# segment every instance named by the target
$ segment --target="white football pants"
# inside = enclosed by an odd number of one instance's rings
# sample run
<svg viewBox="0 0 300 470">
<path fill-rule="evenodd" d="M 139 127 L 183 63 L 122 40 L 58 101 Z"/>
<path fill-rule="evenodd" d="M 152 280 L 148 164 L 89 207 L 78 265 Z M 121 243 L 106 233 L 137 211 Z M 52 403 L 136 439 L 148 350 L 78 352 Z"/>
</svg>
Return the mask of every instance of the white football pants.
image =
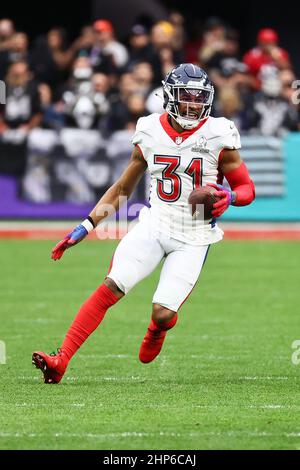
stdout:
<svg viewBox="0 0 300 470">
<path fill-rule="evenodd" d="M 161 305 L 175 312 L 180 308 L 191 292 L 198 279 L 205 261 L 208 251 L 210 245 L 200 246 L 195 246 L 170 238 L 161 238 L 158 233 L 156 236 L 149 230 L 149 224 L 145 221 L 140 221 L 134 227 L 119 243 L 113 257 L 111 269 L 107 277 L 113 280 L 121 291 L 126 294 L 139 282 L 153 272 L 163 258 L 164 259 L 159 282 L 155 293 L 153 297 L 153 302 Z"/>
</svg>

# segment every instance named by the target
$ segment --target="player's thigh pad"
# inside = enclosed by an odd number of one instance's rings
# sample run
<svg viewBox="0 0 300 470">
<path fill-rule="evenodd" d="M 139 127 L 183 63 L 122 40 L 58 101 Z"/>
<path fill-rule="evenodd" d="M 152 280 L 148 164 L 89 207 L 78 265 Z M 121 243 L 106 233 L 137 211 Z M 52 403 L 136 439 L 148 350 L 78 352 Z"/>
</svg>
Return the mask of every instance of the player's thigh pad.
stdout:
<svg viewBox="0 0 300 470">
<path fill-rule="evenodd" d="M 153 298 L 153 303 L 157 303 L 173 311 L 177 312 L 181 306 L 190 294 L 198 279 L 200 274 L 208 252 L 209 246 L 193 246 L 184 244 L 182 248 L 171 252 L 166 258 L 162 269 L 158 286 Z"/>
<path fill-rule="evenodd" d="M 158 240 L 150 235 L 147 224 L 139 222 L 120 242 L 114 254 L 111 269 L 107 277 L 113 280 L 122 292 L 127 294 L 131 288 L 144 278 L 148 276 L 157 266 L 165 254 L 164 250 Z"/>
</svg>

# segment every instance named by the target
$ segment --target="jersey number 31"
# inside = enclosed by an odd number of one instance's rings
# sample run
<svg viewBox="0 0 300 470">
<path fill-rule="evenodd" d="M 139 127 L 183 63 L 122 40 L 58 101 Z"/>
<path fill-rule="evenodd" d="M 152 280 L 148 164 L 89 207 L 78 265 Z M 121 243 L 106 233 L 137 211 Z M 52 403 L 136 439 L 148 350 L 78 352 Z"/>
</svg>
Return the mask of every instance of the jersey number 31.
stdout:
<svg viewBox="0 0 300 470">
<path fill-rule="evenodd" d="M 178 200 L 181 194 L 182 182 L 180 176 L 176 172 L 180 164 L 180 156 L 164 156 L 154 155 L 154 163 L 156 164 L 165 165 L 165 167 L 162 171 L 162 180 L 158 180 L 157 185 L 157 189 L 158 195 L 160 199 L 166 202 L 174 202 Z M 187 168 L 183 171 L 193 179 L 193 189 L 198 189 L 202 184 L 202 158 L 193 158 Z M 167 179 L 171 184 L 171 192 L 166 192 L 164 187 L 164 183 Z"/>
</svg>

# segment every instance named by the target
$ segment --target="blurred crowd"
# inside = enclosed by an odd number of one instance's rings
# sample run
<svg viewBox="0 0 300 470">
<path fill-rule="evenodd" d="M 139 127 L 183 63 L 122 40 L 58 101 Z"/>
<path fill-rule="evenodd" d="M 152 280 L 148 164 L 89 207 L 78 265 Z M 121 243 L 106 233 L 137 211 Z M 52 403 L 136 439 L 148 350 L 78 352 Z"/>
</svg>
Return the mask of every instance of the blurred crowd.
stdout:
<svg viewBox="0 0 300 470">
<path fill-rule="evenodd" d="M 0 19 L 0 79 L 6 82 L 6 104 L 0 107 L 0 136 L 16 130 L 24 136 L 35 127 L 60 130 L 63 126 L 84 129 L 97 129 L 106 137 L 119 130 L 134 128 L 138 118 L 153 112 L 163 112 L 161 81 L 176 64 L 183 62 L 192 62 L 201 66 L 208 72 L 215 86 L 216 92 L 212 116 L 223 116 L 234 120 L 241 132 L 256 133 L 268 136 L 282 136 L 285 132 L 299 130 L 299 108 L 295 100 L 295 90 L 292 85 L 296 78 L 288 52 L 280 46 L 280 38 L 275 30 L 268 28 L 257 31 L 257 40 L 250 51 L 240 51 L 240 33 L 217 17 L 210 18 L 189 37 L 184 17 L 178 12 L 171 12 L 167 21 L 160 21 L 151 25 L 140 22 L 133 24 L 127 38 L 121 42 L 118 38 L 113 24 L 105 19 L 100 19 L 89 25 L 84 26 L 76 40 L 69 41 L 67 31 L 62 28 L 54 28 L 31 42 L 26 32 L 16 30 L 14 22 L 9 19 Z"/>
</svg>

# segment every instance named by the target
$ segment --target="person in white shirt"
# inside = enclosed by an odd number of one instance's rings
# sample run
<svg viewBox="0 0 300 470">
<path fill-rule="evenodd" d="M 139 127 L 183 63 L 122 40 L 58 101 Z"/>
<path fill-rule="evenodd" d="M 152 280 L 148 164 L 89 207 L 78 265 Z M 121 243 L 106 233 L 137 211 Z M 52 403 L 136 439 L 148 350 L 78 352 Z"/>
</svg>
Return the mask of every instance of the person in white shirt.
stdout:
<svg viewBox="0 0 300 470">
<path fill-rule="evenodd" d="M 189 296 L 199 277 L 210 246 L 222 239 L 223 233 L 215 221 L 231 204 L 241 206 L 250 204 L 255 196 L 255 190 L 247 169 L 239 154 L 240 138 L 234 123 L 224 118 L 214 118 L 210 116 L 214 95 L 214 89 L 205 71 L 194 64 L 180 64 L 169 73 L 163 83 L 165 113 L 146 116 L 139 119 L 132 141 L 135 146 L 128 166 L 120 178 L 103 196 L 87 218 L 52 249 L 52 259 L 59 260 L 66 250 L 81 241 L 108 215 L 120 208 L 120 196 L 129 197 L 145 171 L 149 171 L 151 179 L 150 208 L 144 207 L 140 213 L 139 222 L 121 241 L 116 250 L 107 276 L 103 283 L 82 306 L 69 330 L 57 355 L 50 356 L 42 352 L 33 353 L 33 363 L 43 372 L 45 383 L 56 383 L 60 381 L 72 356 L 101 322 L 107 310 L 125 295 L 139 282 L 150 274 L 163 261 L 159 283 L 153 297 L 152 318 L 140 349 L 139 358 L 141 362 L 148 363 L 154 360 L 160 352 L 168 330 L 175 326 L 180 308 Z M 211 220 L 194 220 L 188 201 L 191 191 L 205 185 L 213 185 L 220 200 L 214 204 Z M 231 189 L 220 186 L 225 175 Z"/>
</svg>

